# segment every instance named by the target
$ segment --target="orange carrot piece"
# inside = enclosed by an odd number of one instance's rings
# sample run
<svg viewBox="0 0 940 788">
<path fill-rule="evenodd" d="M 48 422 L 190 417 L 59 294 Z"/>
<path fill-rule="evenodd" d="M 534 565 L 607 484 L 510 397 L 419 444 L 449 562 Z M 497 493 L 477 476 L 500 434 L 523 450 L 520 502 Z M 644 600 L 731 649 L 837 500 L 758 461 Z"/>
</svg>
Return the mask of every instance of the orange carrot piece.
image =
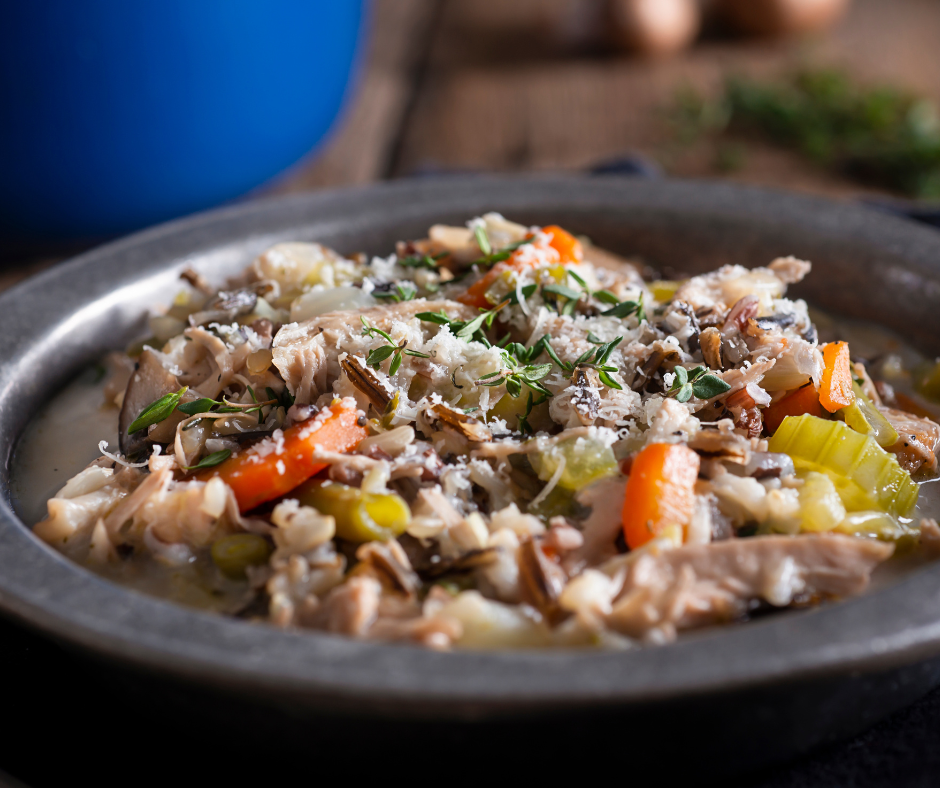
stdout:
<svg viewBox="0 0 940 788">
<path fill-rule="evenodd" d="M 484 309 L 493 306 L 485 299 L 485 294 L 502 273 L 513 268 L 512 264 L 505 262 L 498 263 L 480 279 L 468 288 L 466 292 L 460 295 L 456 299 L 457 301 L 464 304 Z"/>
<path fill-rule="evenodd" d="M 514 251 L 507 261 L 498 263 L 480 279 L 468 288 L 466 292 L 457 297 L 457 302 L 484 309 L 493 306 L 485 297 L 486 292 L 504 272 L 511 270 L 520 271 L 538 264 L 538 259 L 530 254 L 525 246 Z M 580 263 L 583 259 L 583 251 L 580 242 L 573 236 L 562 228 L 553 225 L 542 228 L 543 232 L 550 236 L 548 244 L 558 255 L 560 263 Z M 544 251 L 545 247 L 543 242 L 533 244 Z"/>
<path fill-rule="evenodd" d="M 855 398 L 852 386 L 852 380 L 849 347 L 847 342 L 833 342 L 823 346 L 824 369 L 820 389 L 820 402 L 827 411 L 833 412 L 850 405 L 854 402 Z"/>
<path fill-rule="evenodd" d="M 220 477 L 234 492 L 240 511 L 246 512 L 261 504 L 286 494 L 325 468 L 327 464 L 313 460 L 312 455 L 317 448 L 335 452 L 347 452 L 355 448 L 367 434 L 366 429 L 357 423 L 357 409 L 338 403 L 330 407 L 330 414 L 324 418 L 322 413 L 313 419 L 295 425 L 283 431 L 283 441 L 266 454 L 250 449 L 243 451 L 210 470 L 197 474 L 196 479 L 206 481 L 213 477 Z"/>
<path fill-rule="evenodd" d="M 669 525 L 686 527 L 691 519 L 694 507 L 694 489 L 700 466 L 699 456 L 685 445 L 655 443 L 647 446 L 634 457 L 630 471 L 622 513 L 623 530 L 627 545 L 634 550 L 659 535 Z"/>
<path fill-rule="evenodd" d="M 789 393 L 763 410 L 763 417 L 764 425 L 768 433 L 772 435 L 780 425 L 785 417 L 807 414 L 823 419 L 827 416 L 820 403 L 819 392 L 813 383 L 809 382 L 804 386 Z"/>
<path fill-rule="evenodd" d="M 583 252 L 581 244 L 575 237 L 557 225 L 553 225 L 542 228 L 543 232 L 551 235 L 550 245 L 558 252 L 561 263 L 580 263 L 583 259 Z"/>
</svg>

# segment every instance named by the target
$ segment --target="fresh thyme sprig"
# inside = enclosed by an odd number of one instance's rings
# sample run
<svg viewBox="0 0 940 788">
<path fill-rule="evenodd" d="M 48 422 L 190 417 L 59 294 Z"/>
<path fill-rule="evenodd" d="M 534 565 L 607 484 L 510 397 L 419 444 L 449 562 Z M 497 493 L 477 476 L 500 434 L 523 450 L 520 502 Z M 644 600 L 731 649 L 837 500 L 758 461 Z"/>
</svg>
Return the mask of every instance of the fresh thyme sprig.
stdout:
<svg viewBox="0 0 940 788">
<path fill-rule="evenodd" d="M 647 319 L 644 307 L 642 292 L 637 301 L 629 301 L 619 302 L 611 308 L 602 312 L 600 315 L 620 318 L 622 319 L 635 314 L 639 323 Z"/>
<path fill-rule="evenodd" d="M 474 384 L 489 387 L 505 384 L 507 392 L 513 398 L 519 397 L 525 386 L 543 395 L 551 396 L 551 392 L 539 381 L 551 372 L 552 364 L 548 363 L 536 365 L 520 365 L 512 354 L 507 351 L 501 351 L 503 365 L 500 370 L 482 376 Z"/>
<path fill-rule="evenodd" d="M 210 468 L 220 464 L 231 456 L 231 450 L 224 449 L 210 454 L 204 457 L 196 464 L 192 466 L 182 466 L 183 470 L 190 471 Z"/>
<path fill-rule="evenodd" d="M 374 369 L 378 370 L 383 362 L 390 357 L 393 357 L 388 371 L 388 375 L 394 375 L 401 366 L 403 355 L 425 358 L 430 358 L 428 354 L 408 349 L 406 339 L 398 345 L 388 333 L 376 327 L 372 326 L 364 316 L 359 316 L 363 327 L 362 334 L 371 338 L 380 337 L 388 343 L 370 351 L 365 362 Z"/>
<path fill-rule="evenodd" d="M 503 261 L 507 260 L 515 250 L 534 241 L 534 237 L 529 237 L 510 244 L 495 252 L 486 230 L 482 225 L 477 225 L 474 229 L 474 235 L 483 256 L 472 262 L 471 266 L 489 267 Z"/>
<path fill-rule="evenodd" d="M 534 399 L 531 391 L 527 393 L 526 408 L 523 414 L 517 416 L 520 432 L 524 434 L 533 434 L 534 431 L 529 422 L 532 411 L 534 407 L 543 403 L 549 398 L 545 394 L 541 395 L 538 399 Z"/>
<path fill-rule="evenodd" d="M 607 363 L 612 352 L 623 340 L 622 335 L 609 342 L 588 349 L 573 363 L 564 362 L 558 356 L 546 335 L 540 342 L 544 341 L 544 349 L 552 360 L 556 364 L 567 374 L 572 374 L 577 366 L 581 366 L 595 369 L 601 382 L 611 388 L 622 390 L 622 386 L 610 377 L 609 373 L 617 371 L 617 367 Z"/>
<path fill-rule="evenodd" d="M 159 398 L 143 409 L 128 427 L 128 434 L 143 430 L 168 418 L 178 406 L 188 387 L 184 386 L 180 390 L 166 394 Z"/>
<path fill-rule="evenodd" d="M 711 373 L 707 367 L 701 365 L 689 370 L 677 365 L 673 370 L 675 377 L 669 390 L 669 394 L 674 394 L 677 401 L 684 403 L 688 401 L 693 395 L 702 400 L 707 400 L 726 392 L 731 386 L 722 379 Z"/>
<path fill-rule="evenodd" d="M 443 252 L 432 257 L 426 254 L 409 256 L 404 258 L 398 259 L 397 262 L 400 266 L 410 268 L 422 268 L 435 271 L 439 269 L 437 262 L 448 255 L 448 252 Z"/>
<path fill-rule="evenodd" d="M 412 282 L 406 281 L 395 283 L 395 291 L 390 290 L 378 292 L 373 290 L 371 294 L 376 299 L 398 302 L 406 302 L 414 299 L 417 294 L 417 288 Z"/>
<path fill-rule="evenodd" d="M 421 312 L 416 314 L 417 318 L 425 322 L 430 322 L 439 325 L 446 325 L 456 337 L 470 341 L 479 341 L 487 346 L 491 344 L 484 335 L 484 328 L 491 328 L 496 315 L 500 310 L 512 302 L 509 297 L 489 310 L 482 310 L 478 316 L 468 321 L 462 321 L 453 319 L 442 310 L 438 312 Z"/>
</svg>

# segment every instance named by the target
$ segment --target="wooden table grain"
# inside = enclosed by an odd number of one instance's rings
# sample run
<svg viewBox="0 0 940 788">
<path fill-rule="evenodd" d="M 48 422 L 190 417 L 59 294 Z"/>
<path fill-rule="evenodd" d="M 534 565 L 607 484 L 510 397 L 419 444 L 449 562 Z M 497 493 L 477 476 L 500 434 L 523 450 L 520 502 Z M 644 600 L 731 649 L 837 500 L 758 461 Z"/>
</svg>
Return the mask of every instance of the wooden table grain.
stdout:
<svg viewBox="0 0 940 788">
<path fill-rule="evenodd" d="M 626 154 L 639 153 L 662 165 L 667 174 L 682 177 L 718 177 L 838 197 L 870 191 L 847 179 L 821 170 L 797 156 L 767 145 L 749 144 L 739 169 L 729 174 L 719 170 L 714 142 L 679 145 L 667 112 L 683 85 L 714 95 L 727 75 L 774 76 L 805 66 L 836 66 L 865 83 L 891 84 L 940 100 L 940 4 L 933 0 L 855 0 L 847 16 L 826 35 L 789 41 L 744 40 L 719 32 L 706 33 L 691 49 L 672 58 L 651 61 L 577 42 L 572 20 L 572 7 L 587 8 L 597 0 L 375 0 L 372 48 L 360 90 L 319 158 L 299 167 L 269 191 L 277 192 L 353 184 L 438 171 L 578 170 Z"/>
</svg>

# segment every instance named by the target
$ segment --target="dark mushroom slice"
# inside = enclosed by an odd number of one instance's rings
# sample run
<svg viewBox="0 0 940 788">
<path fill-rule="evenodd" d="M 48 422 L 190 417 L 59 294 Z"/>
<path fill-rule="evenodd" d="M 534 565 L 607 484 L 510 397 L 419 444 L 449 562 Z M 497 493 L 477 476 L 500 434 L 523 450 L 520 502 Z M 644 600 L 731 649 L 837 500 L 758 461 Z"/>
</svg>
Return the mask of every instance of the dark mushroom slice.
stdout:
<svg viewBox="0 0 940 788">
<path fill-rule="evenodd" d="M 680 312 L 685 315 L 688 319 L 693 332 L 688 338 L 687 343 L 690 352 L 694 353 L 699 347 L 700 342 L 701 326 L 695 311 L 691 305 L 686 302 L 680 301 L 674 301 L 671 305 L 673 309 Z"/>
<path fill-rule="evenodd" d="M 451 575 L 465 574 L 478 568 L 490 565 L 497 560 L 501 547 L 488 547 L 469 551 L 453 559 L 441 559 L 434 562 L 433 558 L 438 556 L 432 556 L 432 560 L 427 563 L 415 567 L 416 571 L 423 580 L 430 581 Z"/>
<path fill-rule="evenodd" d="M 255 309 L 259 296 L 264 295 L 272 289 L 270 283 L 260 282 L 247 287 L 231 291 L 221 291 L 199 311 L 189 316 L 189 322 L 191 326 L 196 326 L 214 322 L 227 323 L 242 315 L 250 314 Z"/>
<path fill-rule="evenodd" d="M 748 462 L 751 456 L 750 442 L 739 434 L 732 432 L 725 432 L 714 429 L 703 428 L 688 440 L 688 447 L 705 456 L 728 460 L 744 465 Z"/>
<path fill-rule="evenodd" d="M 343 370 L 354 387 L 367 397 L 378 413 L 385 413 L 395 393 L 386 383 L 378 378 L 369 368 L 364 366 L 356 356 L 348 355 L 340 363 Z"/>
<path fill-rule="evenodd" d="M 637 391 L 644 389 L 665 361 L 670 360 L 677 359 L 679 354 L 675 351 L 664 351 L 654 349 L 642 366 L 633 381 L 631 385 L 632 390 Z"/>
<path fill-rule="evenodd" d="M 205 277 L 191 268 L 186 268 L 180 273 L 180 277 L 198 291 L 207 296 L 212 296 L 215 290 Z"/>
<path fill-rule="evenodd" d="M 520 585 L 525 599 L 539 610 L 552 625 L 558 623 L 565 615 L 559 604 L 558 600 L 567 581 L 567 576 L 564 570 L 547 557 L 541 547 L 540 540 L 536 538 L 526 540 L 519 548 L 518 555 Z"/>
<path fill-rule="evenodd" d="M 710 369 L 719 370 L 723 369 L 721 358 L 721 333 L 716 327 L 708 327 L 701 332 L 699 339 L 704 362 Z"/>
<path fill-rule="evenodd" d="M 485 424 L 471 415 L 452 408 L 442 403 L 427 406 L 423 412 L 428 425 L 435 430 L 447 430 L 471 442 L 486 442 L 492 440 L 492 434 Z"/>
<path fill-rule="evenodd" d="M 156 354 L 145 348 L 139 357 L 135 371 L 131 374 L 125 393 L 119 418 L 119 445 L 123 454 L 129 457 L 135 456 L 146 450 L 154 440 L 147 431 L 141 430 L 129 435 L 127 429 L 144 409 L 164 395 L 177 391 L 182 387 L 177 377 L 165 369 Z M 167 421 L 177 417 L 172 426 L 174 434 L 177 423 L 185 416 L 176 410 Z M 185 399 L 194 399 L 196 396 L 184 396 Z M 153 427 L 161 427 L 162 422 Z M 157 442 L 169 442 L 165 440 Z"/>
<path fill-rule="evenodd" d="M 578 365 L 572 374 L 571 381 L 577 391 L 577 396 L 571 400 L 579 420 L 584 427 L 593 425 L 598 416 L 599 407 L 601 403 L 599 392 L 601 386 L 597 371 L 584 365 Z"/>
<path fill-rule="evenodd" d="M 388 587 L 410 598 L 415 597 L 421 586 L 421 581 L 418 575 L 412 567 L 407 555 L 403 549 L 394 539 L 386 543 L 378 542 L 369 542 L 362 545 L 358 548 L 355 555 L 363 563 L 368 565 Z"/>
</svg>

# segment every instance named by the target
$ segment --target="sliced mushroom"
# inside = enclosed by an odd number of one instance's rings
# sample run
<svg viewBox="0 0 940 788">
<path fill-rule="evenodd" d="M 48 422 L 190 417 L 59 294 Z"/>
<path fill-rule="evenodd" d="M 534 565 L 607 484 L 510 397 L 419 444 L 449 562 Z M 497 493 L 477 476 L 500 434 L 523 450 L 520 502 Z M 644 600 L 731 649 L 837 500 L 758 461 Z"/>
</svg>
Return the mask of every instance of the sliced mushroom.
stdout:
<svg viewBox="0 0 940 788">
<path fill-rule="evenodd" d="M 352 384 L 367 397 L 378 413 L 383 414 L 388 407 L 395 393 L 388 384 L 381 380 L 367 367 L 363 366 L 359 359 L 355 356 L 347 355 L 340 363 L 343 370 Z"/>
<path fill-rule="evenodd" d="M 551 624 L 556 623 L 565 615 L 557 601 L 567 582 L 567 575 L 563 569 L 548 558 L 541 548 L 540 539 L 533 538 L 527 540 L 519 547 L 518 556 L 520 585 L 525 599 L 536 607 Z"/>
<path fill-rule="evenodd" d="M 654 349 L 640 369 L 631 386 L 634 391 L 640 391 L 645 388 L 655 374 L 666 360 L 678 359 L 678 353 L 674 351 L 666 351 Z"/>
<path fill-rule="evenodd" d="M 489 547 L 469 551 L 449 560 L 440 560 L 416 567 L 416 570 L 424 580 L 433 580 L 454 574 L 463 574 L 491 564 L 496 561 L 502 548 L 498 547 Z"/>
<path fill-rule="evenodd" d="M 722 370 L 721 355 L 721 333 L 716 327 L 708 327 L 702 331 L 699 338 L 704 362 L 710 369 Z"/>
<path fill-rule="evenodd" d="M 207 296 L 212 296 L 215 290 L 205 277 L 194 270 L 195 269 L 187 268 L 180 273 L 180 278 L 187 282 L 196 290 Z"/>
<path fill-rule="evenodd" d="M 447 430 L 471 442 L 484 442 L 492 440 L 492 434 L 485 424 L 471 415 L 450 407 L 442 403 L 438 403 L 426 407 L 422 412 L 427 425 L 433 430 Z"/>
<path fill-rule="evenodd" d="M 232 291 L 221 291 L 199 311 L 189 316 L 190 326 L 198 326 L 213 322 L 226 323 L 230 322 L 239 316 L 249 314 L 255 309 L 259 296 L 269 292 L 272 288 L 268 282 L 259 282 L 250 286 Z"/>
<path fill-rule="evenodd" d="M 143 430 L 137 431 L 132 435 L 128 434 L 128 428 L 146 407 L 166 394 L 180 390 L 181 386 L 176 376 L 166 370 L 152 351 L 145 349 L 140 355 L 135 372 L 130 376 L 125 393 L 119 418 L 119 443 L 121 451 L 127 456 L 134 456 L 145 450 L 151 441 L 148 433 Z"/>
<path fill-rule="evenodd" d="M 585 426 L 593 425 L 598 416 L 599 409 L 601 402 L 599 392 L 601 386 L 597 371 L 593 368 L 578 364 L 572 375 L 571 382 L 577 390 L 577 395 L 571 401 L 580 422 Z"/>
<path fill-rule="evenodd" d="M 386 585 L 408 597 L 415 597 L 420 587 L 422 582 L 412 567 L 407 555 L 397 541 L 391 540 L 384 543 L 375 541 L 366 543 L 360 546 L 356 552 L 356 558 L 371 567 Z"/>
<path fill-rule="evenodd" d="M 689 439 L 688 446 L 703 455 L 734 461 L 743 465 L 747 463 L 751 455 L 750 442 L 739 434 L 729 431 L 703 428 Z"/>
</svg>

